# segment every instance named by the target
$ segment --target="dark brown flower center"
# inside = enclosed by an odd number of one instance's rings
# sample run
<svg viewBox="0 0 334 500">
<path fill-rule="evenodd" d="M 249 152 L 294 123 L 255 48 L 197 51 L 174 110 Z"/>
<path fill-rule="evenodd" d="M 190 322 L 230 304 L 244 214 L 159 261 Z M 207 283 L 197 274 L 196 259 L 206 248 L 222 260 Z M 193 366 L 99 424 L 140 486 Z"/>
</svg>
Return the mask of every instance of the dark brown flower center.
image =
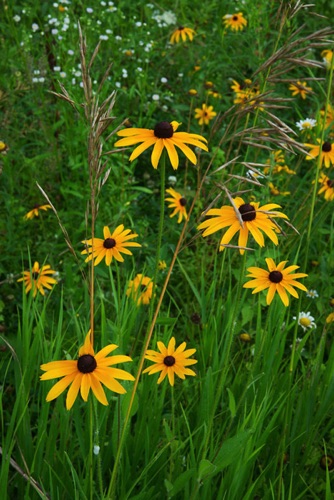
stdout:
<svg viewBox="0 0 334 500">
<path fill-rule="evenodd" d="M 246 204 L 244 204 L 239 207 L 239 211 L 244 222 L 249 221 L 253 221 L 256 217 L 256 211 L 253 205 L 252 205 L 248 203 Z"/>
<path fill-rule="evenodd" d="M 35 209 L 39 209 L 41 205 L 40 204 L 36 204 L 32 207 Z"/>
<path fill-rule="evenodd" d="M 80 356 L 77 362 L 77 366 L 78 370 L 82 373 L 90 373 L 94 371 L 96 369 L 97 365 L 95 358 L 91 355 L 88 354 Z"/>
<path fill-rule="evenodd" d="M 233 21 L 238 21 L 239 17 L 236 15 L 235 15 L 232 17 Z"/>
<path fill-rule="evenodd" d="M 179 202 L 182 207 L 186 206 L 187 201 L 185 201 L 187 200 L 183 197 L 179 199 Z"/>
<path fill-rule="evenodd" d="M 172 126 L 169 122 L 165 121 L 163 122 L 159 122 L 154 128 L 154 134 L 156 137 L 161 139 L 166 138 L 171 138 L 173 135 L 174 131 Z"/>
<path fill-rule="evenodd" d="M 269 273 L 269 280 L 273 283 L 279 283 L 283 280 L 283 276 L 281 272 L 276 270 Z"/>
<path fill-rule="evenodd" d="M 326 153 L 331 151 L 332 147 L 331 143 L 326 141 L 326 142 L 323 143 L 322 147 L 322 151 Z"/>
<path fill-rule="evenodd" d="M 333 187 L 334 183 L 334 181 L 330 179 L 327 180 L 327 185 L 329 188 Z"/>
<path fill-rule="evenodd" d="M 164 364 L 169 367 L 174 365 L 176 361 L 174 357 L 172 356 L 166 356 L 164 359 Z"/>
<path fill-rule="evenodd" d="M 112 238 L 108 238 L 104 240 L 103 244 L 104 248 L 109 249 L 114 248 L 116 245 L 116 240 Z"/>
<path fill-rule="evenodd" d="M 39 272 L 33 272 L 32 275 L 33 280 L 37 280 L 39 276 Z"/>
<path fill-rule="evenodd" d="M 178 30 L 181 31 L 185 29 L 184 26 L 179 26 Z"/>
</svg>

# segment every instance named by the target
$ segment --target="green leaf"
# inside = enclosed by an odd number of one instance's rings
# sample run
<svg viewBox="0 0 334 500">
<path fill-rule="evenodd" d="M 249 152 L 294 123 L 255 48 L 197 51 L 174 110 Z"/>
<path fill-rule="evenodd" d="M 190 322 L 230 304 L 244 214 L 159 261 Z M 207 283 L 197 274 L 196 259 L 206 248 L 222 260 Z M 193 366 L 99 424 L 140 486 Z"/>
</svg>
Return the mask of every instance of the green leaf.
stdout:
<svg viewBox="0 0 334 500">
<path fill-rule="evenodd" d="M 205 479 L 206 476 L 210 476 L 214 474 L 216 472 L 217 468 L 217 466 L 213 464 L 213 463 L 206 459 L 202 459 L 200 463 L 198 473 L 199 478 L 201 478 Z"/>
<path fill-rule="evenodd" d="M 236 407 L 235 400 L 234 396 L 232 392 L 228 387 L 227 390 L 229 398 L 229 408 L 231 413 L 231 417 L 234 418 L 236 414 Z"/>
</svg>

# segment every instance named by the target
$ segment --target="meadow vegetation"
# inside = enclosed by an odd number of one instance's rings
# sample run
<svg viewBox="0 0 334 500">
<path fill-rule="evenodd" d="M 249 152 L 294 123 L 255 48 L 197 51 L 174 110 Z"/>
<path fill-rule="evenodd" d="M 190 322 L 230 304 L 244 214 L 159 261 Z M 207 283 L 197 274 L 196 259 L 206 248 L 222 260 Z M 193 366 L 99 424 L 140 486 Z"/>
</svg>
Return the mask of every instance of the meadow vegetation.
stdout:
<svg viewBox="0 0 334 500">
<path fill-rule="evenodd" d="M 3 2 L 1 33 L 3 66 L 0 77 L 0 238 L 1 463 L 0 498 L 105 499 L 327 499 L 333 498 L 334 442 L 334 232 L 334 167 L 333 28 L 334 2 L 320 0 L 311 5 L 298 1 L 217 1 L 181 0 L 174 2 L 59 0 L 55 2 Z"/>
</svg>

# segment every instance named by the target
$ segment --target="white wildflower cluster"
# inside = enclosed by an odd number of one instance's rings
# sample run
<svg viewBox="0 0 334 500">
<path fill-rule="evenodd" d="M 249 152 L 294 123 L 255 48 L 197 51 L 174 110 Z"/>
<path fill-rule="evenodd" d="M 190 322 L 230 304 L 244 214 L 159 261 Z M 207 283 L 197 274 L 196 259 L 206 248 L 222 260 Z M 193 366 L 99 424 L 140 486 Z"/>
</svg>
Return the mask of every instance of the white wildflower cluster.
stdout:
<svg viewBox="0 0 334 500">
<path fill-rule="evenodd" d="M 161 14 L 157 11 L 153 12 L 152 17 L 157 23 L 159 27 L 164 27 L 177 24 L 177 19 L 175 14 L 171 11 L 166 11 Z"/>
</svg>

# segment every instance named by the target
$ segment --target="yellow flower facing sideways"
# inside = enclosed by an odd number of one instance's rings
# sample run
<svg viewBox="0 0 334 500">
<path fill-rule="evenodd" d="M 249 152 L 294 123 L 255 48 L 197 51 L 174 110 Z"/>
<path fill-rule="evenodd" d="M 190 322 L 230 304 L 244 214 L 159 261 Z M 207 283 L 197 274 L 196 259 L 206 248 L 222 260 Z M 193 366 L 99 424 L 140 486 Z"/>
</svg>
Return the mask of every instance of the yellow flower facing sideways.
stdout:
<svg viewBox="0 0 334 500">
<path fill-rule="evenodd" d="M 262 206 L 257 202 L 253 202 L 245 203 L 241 197 L 236 197 L 233 201 L 235 206 L 223 206 L 218 209 L 211 209 L 205 214 L 213 218 L 204 221 L 198 227 L 199 230 L 204 229 L 203 233 L 203 237 L 208 236 L 222 229 L 228 228 L 220 242 L 220 251 L 224 250 L 224 245 L 229 244 L 235 234 L 239 232 L 238 244 L 240 253 L 243 254 L 247 245 L 249 232 L 261 248 L 265 245 L 262 232 L 266 234 L 276 246 L 278 242 L 277 232 L 280 232 L 277 226 L 271 219 L 275 217 L 289 219 L 286 215 L 273 209 L 280 208 L 280 205 L 271 203 Z"/>
</svg>

